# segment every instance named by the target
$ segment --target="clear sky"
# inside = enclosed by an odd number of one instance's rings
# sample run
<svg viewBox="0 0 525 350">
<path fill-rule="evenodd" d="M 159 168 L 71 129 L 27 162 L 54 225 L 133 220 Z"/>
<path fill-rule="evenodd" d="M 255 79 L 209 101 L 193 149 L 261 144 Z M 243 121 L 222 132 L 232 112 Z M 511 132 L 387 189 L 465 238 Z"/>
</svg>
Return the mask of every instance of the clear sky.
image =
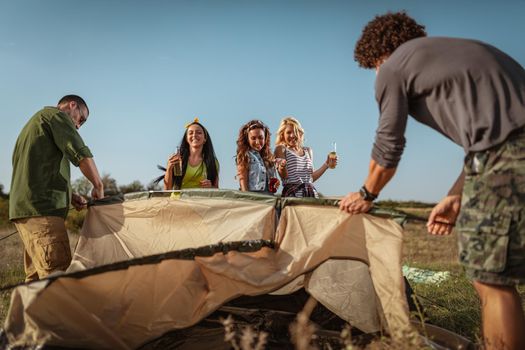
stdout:
<svg viewBox="0 0 525 350">
<path fill-rule="evenodd" d="M 234 157 L 237 132 L 242 123 L 254 118 L 264 120 L 272 131 L 272 143 L 282 116 L 293 115 L 300 120 L 306 132 L 306 144 L 314 149 L 314 163 L 320 167 L 333 141 L 337 142 L 340 160 L 337 169 L 327 172 L 316 184 L 320 192 L 329 195 L 342 195 L 360 188 L 366 176 L 378 115 L 373 89 L 376 72 L 358 68 L 353 59 L 353 49 L 364 25 L 377 14 L 404 9 L 427 29 L 430 36 L 448 36 L 472 38 L 487 42 L 503 50 L 524 66 L 525 1 L 444 0 L 440 1 L 381 1 L 191 0 L 137 1 L 95 0 L 86 1 L 60 0 L 0 0 L 0 181 L 8 192 L 11 180 L 11 155 L 18 134 L 31 115 L 44 106 L 55 105 L 61 96 L 71 93 L 84 97 L 91 109 L 90 119 L 79 131 L 91 150 L 101 173 L 109 173 L 121 185 L 137 180 L 147 183 L 160 174 L 155 165 L 164 164 L 182 137 L 185 124 L 197 116 L 210 132 L 221 167 L 220 188 L 236 188 Z M 382 199 L 437 201 L 445 194 L 459 173 L 463 156 L 462 149 L 430 129 L 411 120 L 406 133 L 407 147 L 395 177 L 380 195 Z M 75 168 L 72 179 L 82 176 Z"/>
</svg>

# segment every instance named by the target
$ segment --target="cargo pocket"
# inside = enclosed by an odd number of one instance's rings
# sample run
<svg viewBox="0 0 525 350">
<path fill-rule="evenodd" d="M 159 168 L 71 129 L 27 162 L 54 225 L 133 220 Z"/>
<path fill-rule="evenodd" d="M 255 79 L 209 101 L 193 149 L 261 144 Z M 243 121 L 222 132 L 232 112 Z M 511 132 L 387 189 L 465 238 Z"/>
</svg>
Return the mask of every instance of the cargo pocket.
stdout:
<svg viewBox="0 0 525 350">
<path fill-rule="evenodd" d="M 58 239 L 54 237 L 44 237 L 39 239 L 38 238 L 38 243 L 40 258 L 44 264 L 43 268 L 50 271 L 58 269 L 65 270 L 69 265 L 71 261 L 71 252 L 68 240 Z"/>
<path fill-rule="evenodd" d="M 506 266 L 507 260 L 509 241 L 509 233 L 511 218 L 510 213 L 482 213 L 479 209 L 467 208 L 463 208 L 459 220 L 458 236 L 459 254 L 459 258 L 462 264 L 467 267 L 472 269 L 498 273 L 504 271 Z"/>
</svg>

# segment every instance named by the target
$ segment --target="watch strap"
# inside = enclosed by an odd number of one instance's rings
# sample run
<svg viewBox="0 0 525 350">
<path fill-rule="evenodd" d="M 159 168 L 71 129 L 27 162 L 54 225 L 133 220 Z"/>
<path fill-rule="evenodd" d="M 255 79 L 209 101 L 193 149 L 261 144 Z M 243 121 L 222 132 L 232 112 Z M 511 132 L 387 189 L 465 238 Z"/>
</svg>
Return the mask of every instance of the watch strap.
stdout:
<svg viewBox="0 0 525 350">
<path fill-rule="evenodd" d="M 377 199 L 379 195 L 375 194 L 374 194 L 369 191 L 368 190 L 365 185 L 363 185 L 360 190 L 359 192 L 362 197 L 365 201 L 373 201 Z"/>
</svg>

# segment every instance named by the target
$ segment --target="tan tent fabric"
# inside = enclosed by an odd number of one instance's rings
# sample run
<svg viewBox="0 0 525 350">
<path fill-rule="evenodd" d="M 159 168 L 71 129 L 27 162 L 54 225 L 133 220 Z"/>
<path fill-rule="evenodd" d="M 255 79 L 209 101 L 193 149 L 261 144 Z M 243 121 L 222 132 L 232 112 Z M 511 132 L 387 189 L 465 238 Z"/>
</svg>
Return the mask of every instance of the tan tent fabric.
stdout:
<svg viewBox="0 0 525 350">
<path fill-rule="evenodd" d="M 373 331 L 378 329 L 383 310 L 387 329 L 394 330 L 409 327 L 408 314 L 401 274 L 401 254 L 402 228 L 392 220 L 366 215 L 349 216 L 333 206 L 295 203 L 284 207 L 275 232 L 277 199 L 267 200 L 183 195 L 179 200 L 163 197 L 129 200 L 116 204 L 93 206 L 89 210 L 69 272 L 148 255 L 224 242 L 275 237 L 277 249 L 264 248 L 256 252 L 246 253 L 233 251 L 187 260 L 168 259 L 154 264 L 131 266 L 126 269 L 94 274 L 79 279 L 65 275 L 46 285 L 45 281 L 13 290 L 11 305 L 5 326 L 8 338 L 13 345 L 45 342 L 58 345 L 94 348 L 132 349 L 173 329 L 187 327 L 195 324 L 229 300 L 241 295 L 258 295 L 280 290 L 299 276 L 305 275 L 302 282 L 309 292 L 332 311 L 362 330 Z M 370 265 L 369 276 L 365 264 Z"/>
<path fill-rule="evenodd" d="M 317 267 L 311 274 L 305 287 L 308 293 L 330 310 L 336 314 L 364 332 L 368 333 L 380 331 L 381 325 L 379 306 L 376 302 L 374 288 L 370 273 L 367 265 L 360 261 L 343 259 L 330 259 Z"/>
<path fill-rule="evenodd" d="M 162 197 L 145 200 L 130 200 L 121 204 L 94 206 L 90 208 L 74 256 L 74 269 L 83 269 L 144 256 L 188 248 L 192 248 L 222 242 L 259 239 L 272 239 L 275 231 L 276 217 L 274 206 L 268 204 L 245 200 L 194 198 L 176 200 L 169 197 Z"/>
</svg>

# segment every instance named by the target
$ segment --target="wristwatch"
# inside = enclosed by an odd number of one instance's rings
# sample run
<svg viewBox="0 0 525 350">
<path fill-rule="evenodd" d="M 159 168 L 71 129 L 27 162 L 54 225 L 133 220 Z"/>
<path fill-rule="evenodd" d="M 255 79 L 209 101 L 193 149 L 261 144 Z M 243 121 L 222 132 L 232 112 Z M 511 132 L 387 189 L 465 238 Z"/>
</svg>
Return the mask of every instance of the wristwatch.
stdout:
<svg viewBox="0 0 525 350">
<path fill-rule="evenodd" d="M 376 194 L 374 194 L 368 191 L 365 185 L 363 185 L 359 191 L 359 192 L 361 196 L 365 201 L 369 201 L 371 202 L 377 199 L 378 195 Z"/>
</svg>

